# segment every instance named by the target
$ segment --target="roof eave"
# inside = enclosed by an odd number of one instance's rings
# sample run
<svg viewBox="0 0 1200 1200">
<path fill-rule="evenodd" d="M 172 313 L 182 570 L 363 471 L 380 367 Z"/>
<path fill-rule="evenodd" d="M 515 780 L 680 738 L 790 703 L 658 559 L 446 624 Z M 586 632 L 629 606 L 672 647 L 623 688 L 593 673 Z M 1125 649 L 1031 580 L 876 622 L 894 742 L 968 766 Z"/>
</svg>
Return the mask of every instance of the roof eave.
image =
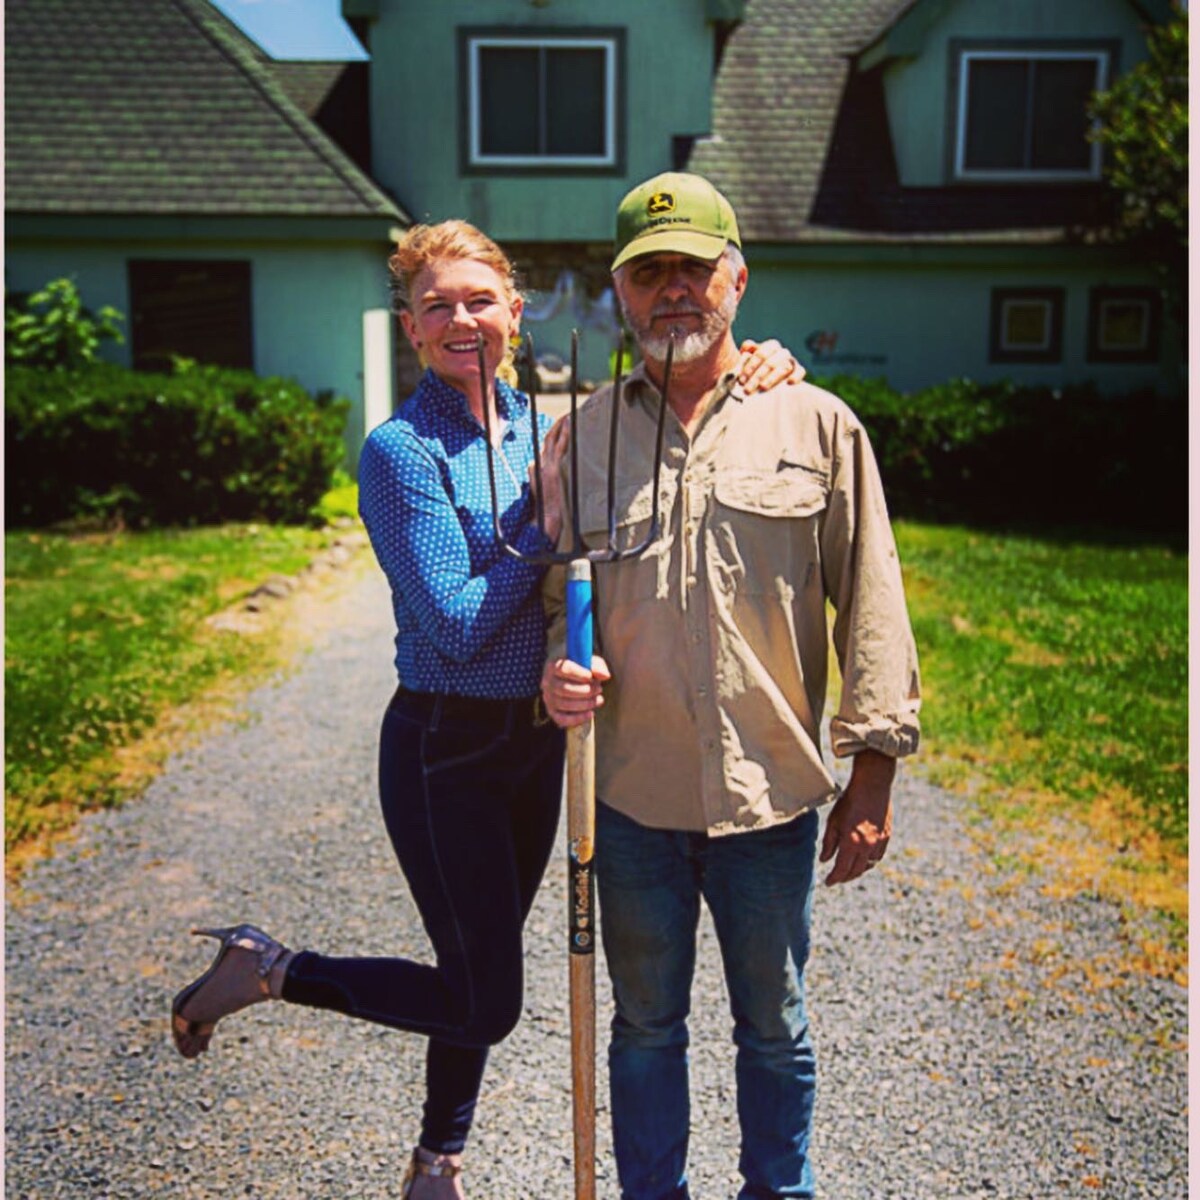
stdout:
<svg viewBox="0 0 1200 1200">
<path fill-rule="evenodd" d="M 737 22 L 743 21 L 748 0 L 704 0 L 705 12 L 706 21 Z"/>
<path fill-rule="evenodd" d="M 897 58 L 912 58 L 921 55 L 930 31 L 943 16 L 954 0 L 915 0 L 904 12 L 859 52 L 858 65 L 859 70 L 868 70 L 882 62 Z"/>
<path fill-rule="evenodd" d="M 1130 0 L 1131 4 L 1146 21 L 1155 24 L 1167 24 L 1175 15 L 1175 7 L 1171 0 Z"/>
<path fill-rule="evenodd" d="M 914 0 L 910 7 L 863 48 L 858 54 L 857 69 L 865 71 L 889 60 L 918 57 L 923 51 L 930 31 L 955 0 Z M 1174 16 L 1172 0 L 1128 0 L 1143 19 L 1152 24 L 1167 23 Z"/>
</svg>

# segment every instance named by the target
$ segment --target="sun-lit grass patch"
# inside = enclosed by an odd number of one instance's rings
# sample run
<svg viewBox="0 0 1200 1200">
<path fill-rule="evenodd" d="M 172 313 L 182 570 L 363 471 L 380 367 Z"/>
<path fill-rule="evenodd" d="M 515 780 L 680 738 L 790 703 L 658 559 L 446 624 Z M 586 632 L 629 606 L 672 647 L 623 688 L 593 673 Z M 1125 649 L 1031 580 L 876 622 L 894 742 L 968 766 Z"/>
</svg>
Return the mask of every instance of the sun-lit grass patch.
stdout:
<svg viewBox="0 0 1200 1200">
<path fill-rule="evenodd" d="M 1186 925 L 1187 782 L 1187 556 L 1158 546 L 1109 546 L 899 522 L 897 534 L 923 675 L 923 761 L 936 782 L 971 793 L 1005 827 L 1030 833 L 1022 847 L 997 845 L 994 852 L 1020 857 L 1031 852 L 1040 864 L 1050 866 L 1062 895 L 1089 892 L 1154 908 L 1171 918 L 1170 942 L 1181 947 Z"/>
<path fill-rule="evenodd" d="M 295 573 L 335 535 L 329 530 L 259 524 L 77 536 L 55 533 L 11 532 L 5 538 L 6 566 L 6 848 L 10 850 L 70 825 L 78 810 L 112 804 L 145 780 L 153 761 L 167 753 L 162 738 L 149 737 L 169 711 L 227 677 L 259 674 L 277 664 L 270 635 L 247 637 L 210 628 L 204 619 L 241 598 L 270 575 Z"/>
</svg>

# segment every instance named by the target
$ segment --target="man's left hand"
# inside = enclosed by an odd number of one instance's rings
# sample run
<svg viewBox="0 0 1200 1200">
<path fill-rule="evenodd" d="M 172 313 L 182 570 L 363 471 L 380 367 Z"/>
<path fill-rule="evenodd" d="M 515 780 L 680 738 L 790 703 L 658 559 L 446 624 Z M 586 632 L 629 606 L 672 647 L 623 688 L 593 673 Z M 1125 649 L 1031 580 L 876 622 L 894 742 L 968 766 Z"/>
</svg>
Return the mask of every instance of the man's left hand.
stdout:
<svg viewBox="0 0 1200 1200">
<path fill-rule="evenodd" d="M 837 856 L 833 866 L 824 883 L 830 886 L 854 880 L 874 867 L 886 853 L 892 830 L 891 787 L 896 765 L 895 759 L 872 750 L 864 750 L 855 755 L 850 781 L 830 812 L 819 857 L 822 864 Z"/>
</svg>

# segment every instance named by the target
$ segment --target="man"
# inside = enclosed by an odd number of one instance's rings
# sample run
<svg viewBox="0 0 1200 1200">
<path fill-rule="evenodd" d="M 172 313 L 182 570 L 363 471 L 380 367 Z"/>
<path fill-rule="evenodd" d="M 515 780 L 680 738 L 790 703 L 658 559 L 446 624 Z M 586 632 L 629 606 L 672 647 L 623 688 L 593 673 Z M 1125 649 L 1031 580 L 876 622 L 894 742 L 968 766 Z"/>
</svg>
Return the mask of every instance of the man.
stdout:
<svg viewBox="0 0 1200 1200">
<path fill-rule="evenodd" d="M 704 178 L 669 173 L 640 184 L 619 205 L 613 273 L 616 292 L 644 357 L 624 387 L 617 458 L 617 533 L 622 545 L 637 544 L 649 528 L 655 427 L 668 343 L 675 342 L 661 488 L 662 536 L 643 557 L 598 568 L 595 607 L 600 653 L 588 671 L 562 659 L 561 576 L 547 584 L 552 650 L 541 681 L 547 710 L 564 728 L 597 717 L 597 874 L 602 934 L 616 1005 L 609 1055 L 615 1153 L 624 1200 L 685 1199 L 688 1127 L 687 1018 L 700 898 L 709 906 L 720 945 L 733 1015 L 744 1199 L 813 1196 L 809 1144 L 816 1073 L 803 999 L 819 806 L 833 801 L 820 853 L 832 885 L 859 878 L 884 856 L 892 829 L 891 788 L 896 760 L 918 746 L 918 671 L 896 553 L 874 457 L 862 426 L 839 399 L 808 384 L 784 385 L 748 399 L 732 380 L 737 353 L 730 329 L 748 278 L 733 208 Z M 581 519 L 593 545 L 604 540 L 607 464 L 602 453 L 614 394 L 605 388 L 579 412 Z M 835 756 L 854 756 L 850 781 L 840 795 L 818 749 L 827 678 L 826 601 L 837 611 L 832 634 L 844 681 L 829 733 Z"/>
</svg>

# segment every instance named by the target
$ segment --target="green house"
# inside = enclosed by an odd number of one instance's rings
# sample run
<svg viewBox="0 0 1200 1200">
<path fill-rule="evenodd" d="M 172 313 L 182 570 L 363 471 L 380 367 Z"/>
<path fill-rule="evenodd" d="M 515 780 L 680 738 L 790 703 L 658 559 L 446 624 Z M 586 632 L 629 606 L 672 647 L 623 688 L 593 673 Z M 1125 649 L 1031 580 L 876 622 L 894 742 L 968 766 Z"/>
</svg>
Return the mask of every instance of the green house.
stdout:
<svg viewBox="0 0 1200 1200">
<path fill-rule="evenodd" d="M 588 368 L 600 370 L 614 327 L 606 273 L 614 209 L 627 187 L 662 170 L 685 168 L 707 175 L 731 198 L 739 214 L 752 276 L 737 326 L 740 334 L 781 337 L 813 370 L 887 376 L 897 387 L 917 387 L 957 375 L 1059 384 L 1093 378 L 1106 391 L 1181 387 L 1181 338 L 1167 322 L 1152 272 L 1126 255 L 1086 244 L 1100 189 L 1100 151 L 1085 138 L 1087 96 L 1145 57 L 1147 24 L 1169 17 L 1168 4 L 1127 0 L 729 0 L 442 0 L 434 5 L 385 0 L 343 0 L 342 11 L 369 52 L 372 175 L 419 220 L 461 216 L 480 224 L 515 253 L 533 289 L 529 322 L 541 346 L 563 353 L 570 324 L 583 326 Z"/>
<path fill-rule="evenodd" d="M 463 217 L 478 224 L 514 253 L 527 290 L 526 324 L 546 365 L 567 356 L 571 327 L 582 329 L 582 375 L 605 376 L 618 326 L 608 274 L 614 209 L 628 187 L 664 169 L 695 169 L 725 190 L 738 211 L 752 278 L 738 321 L 738 334 L 781 337 L 814 372 L 882 376 L 907 389 L 958 376 L 1062 384 L 1092 379 L 1104 390 L 1183 390 L 1184 342 L 1164 308 L 1151 266 L 1089 242 L 1101 191 L 1099 151 L 1087 140 L 1086 98 L 1146 56 L 1146 28 L 1170 17 L 1166 0 L 605 0 L 341 0 L 342 14 L 370 56 L 364 63 L 274 62 L 204 0 L 11 0 L 6 7 L 6 288 L 25 292 L 63 274 L 75 277 L 87 304 L 114 304 L 131 317 L 125 362 L 152 367 L 174 353 L 296 377 L 311 389 L 332 388 L 354 401 L 346 438 L 350 455 L 410 385 L 418 368 L 387 310 L 386 259 L 390 237 L 408 222 Z"/>
</svg>

